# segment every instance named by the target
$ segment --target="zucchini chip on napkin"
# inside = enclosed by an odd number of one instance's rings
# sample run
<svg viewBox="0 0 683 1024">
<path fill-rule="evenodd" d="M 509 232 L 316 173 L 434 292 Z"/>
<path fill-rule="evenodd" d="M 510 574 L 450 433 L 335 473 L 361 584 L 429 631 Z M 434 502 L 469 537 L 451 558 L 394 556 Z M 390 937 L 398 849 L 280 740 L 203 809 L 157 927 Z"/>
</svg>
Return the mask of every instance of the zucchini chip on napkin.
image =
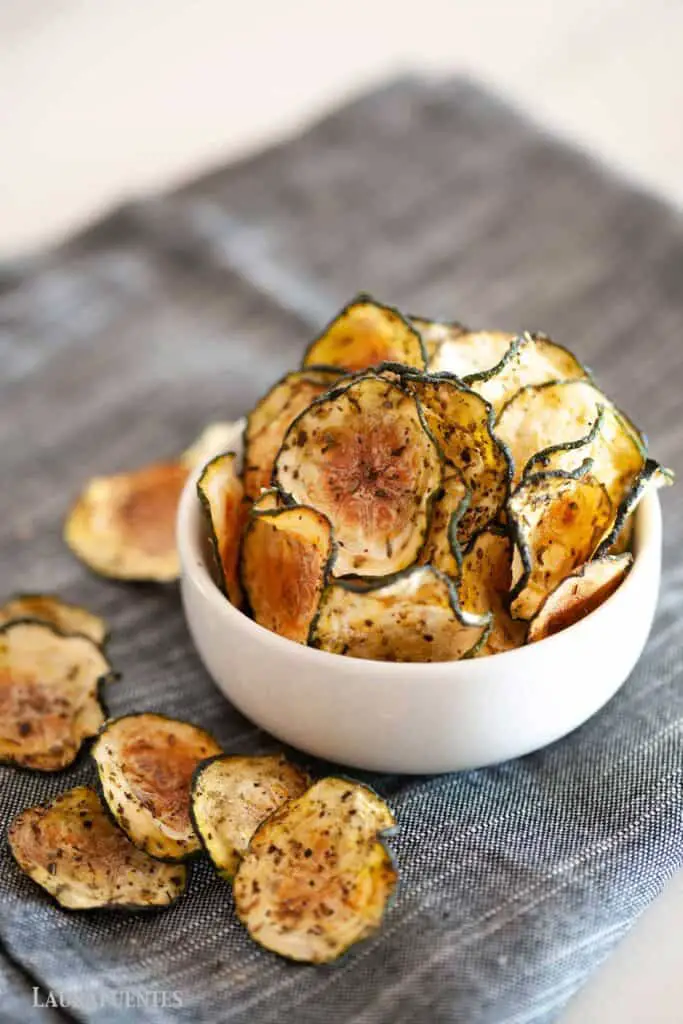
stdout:
<svg viewBox="0 0 683 1024">
<path fill-rule="evenodd" d="M 521 646 L 525 642 L 526 624 L 517 620 L 512 619 L 507 608 L 507 600 L 511 584 L 513 544 L 508 532 L 500 527 L 492 526 L 475 535 L 462 557 L 459 577 L 457 584 L 460 603 L 462 608 L 481 615 L 490 614 L 492 618 L 492 627 L 485 642 L 478 651 L 478 656 L 491 655 Z"/>
<path fill-rule="evenodd" d="M 466 543 L 473 534 L 497 517 L 508 495 L 511 472 L 510 458 L 504 446 L 492 433 L 493 413 L 489 404 L 455 377 L 447 375 L 428 377 L 411 374 L 405 374 L 406 387 L 418 398 L 429 431 L 447 466 L 451 466 L 460 472 L 471 494 L 470 502 L 460 521 L 458 532 L 461 543 Z"/>
<path fill-rule="evenodd" d="M 94 790 L 84 787 L 78 787 L 59 796 L 47 805 L 31 807 L 18 815 L 10 825 L 8 837 L 11 851 L 21 870 L 51 895 L 61 907 L 72 910 L 107 908 L 129 910 L 168 908 L 183 893 L 186 883 L 186 869 L 182 866 L 161 863 L 135 847 L 110 819 Z"/>
<path fill-rule="evenodd" d="M 292 372 L 276 383 L 248 415 L 244 435 L 244 448 L 243 471 L 244 485 L 246 496 L 256 501 L 263 488 L 270 488 L 275 459 L 291 423 L 316 398 L 334 386 L 342 373 L 338 368 L 312 367 L 308 370 Z"/>
<path fill-rule="evenodd" d="M 392 813 L 375 794 L 364 786 L 337 777 L 320 780 L 300 797 L 287 803 L 257 828 L 234 879 L 233 889 L 237 914 L 256 943 L 284 957 L 300 962 L 323 963 L 336 959 L 357 942 L 372 934 L 379 926 L 397 882 L 397 873 L 388 851 L 378 836 L 395 825 Z"/>
<path fill-rule="evenodd" d="M 428 532 L 432 501 L 441 486 L 442 474 L 440 456 L 424 424 L 417 401 L 397 385 L 371 374 L 333 391 L 312 403 L 291 425 L 276 461 L 275 480 L 289 502 L 309 505 L 327 515 L 333 525 L 338 549 L 334 569 L 335 575 L 384 576 L 405 568 L 416 561 Z"/>
<path fill-rule="evenodd" d="M 378 303 L 368 295 L 360 295 L 346 306 L 324 330 L 320 337 L 310 345 L 305 354 L 303 367 L 315 365 L 336 366 L 348 371 L 358 371 L 387 362 L 401 363 L 424 371 L 426 364 L 425 349 L 420 335 L 412 324 L 395 308 Z"/>
<path fill-rule="evenodd" d="M 234 439 L 235 425 L 228 423 L 215 423 L 208 426 L 194 443 L 177 460 L 156 463 L 125 473 L 93 478 L 89 481 L 69 513 L 64 528 L 64 539 L 75 555 L 91 569 L 102 576 L 131 581 L 169 582 L 177 578 L 180 567 L 175 541 L 176 514 L 181 493 L 189 473 L 203 464 Z"/>
<path fill-rule="evenodd" d="M 84 741 L 97 733 L 106 717 L 100 696 L 103 683 L 113 677 L 111 667 L 98 646 L 86 636 L 61 634 L 52 625 L 36 620 L 17 620 L 0 628 L 0 761 L 47 772 L 62 770 L 74 761 Z"/>
<path fill-rule="evenodd" d="M 227 880 L 231 880 L 247 850 L 249 842 L 256 828 L 286 801 L 301 796 L 310 785 L 309 777 L 282 756 L 266 756 L 258 757 L 219 755 L 200 764 L 194 774 L 191 796 L 191 813 L 195 831 L 218 873 Z"/>
<path fill-rule="evenodd" d="M 155 857 L 170 861 L 182 860 L 199 851 L 201 845 L 192 827 L 189 807 L 192 776 L 199 762 L 222 751 L 210 735 L 195 725 L 154 713 L 143 712 L 111 720 L 104 725 L 92 749 L 103 797 L 113 818 L 135 845 Z"/>
<path fill-rule="evenodd" d="M 12 621 L 29 618 L 53 625 L 62 633 L 69 635 L 76 634 L 85 636 L 99 646 L 103 646 L 107 640 L 108 630 L 106 622 L 100 617 L 81 606 L 67 602 L 54 594 L 35 594 L 17 594 L 0 607 L 0 626 Z"/>
<path fill-rule="evenodd" d="M 552 635 L 579 621 L 602 604 L 618 588 L 634 561 L 630 553 L 617 556 L 608 556 L 586 563 L 561 581 L 547 597 L 529 624 L 527 640 L 531 643 Z"/>
<path fill-rule="evenodd" d="M 590 467 L 589 460 L 573 473 L 559 471 L 534 474 L 525 479 L 513 494 L 508 505 L 510 524 L 516 547 L 513 558 L 510 610 L 514 618 L 529 619 L 535 614 L 545 598 L 559 582 L 592 557 L 612 518 L 613 506 L 603 485 L 586 472 Z"/>
<path fill-rule="evenodd" d="M 439 570 L 431 566 L 417 566 L 399 574 L 389 583 L 363 590 L 343 581 L 328 585 L 323 594 L 318 612 L 311 630 L 310 645 L 323 650 L 352 657 L 388 661 L 421 662 L 456 660 L 474 654 L 485 641 L 490 627 L 490 617 L 461 609 L 454 584 Z"/>
<path fill-rule="evenodd" d="M 64 536 L 67 543 L 77 557 L 98 574 L 117 579 L 166 582 L 176 579 L 179 573 L 179 562 L 175 541 L 175 523 L 178 503 L 189 469 L 179 461 L 155 464 L 127 473 L 91 479 L 67 517 Z"/>
<path fill-rule="evenodd" d="M 304 645 L 335 555 L 335 550 L 330 522 L 324 514 L 308 506 L 300 506 L 270 511 L 252 510 L 244 535 L 241 559 L 242 585 L 252 614 L 256 622 L 270 630 Z"/>
<path fill-rule="evenodd" d="M 197 483 L 197 490 L 209 527 L 212 546 L 221 588 L 233 605 L 240 607 L 242 603 L 242 593 L 238 576 L 238 564 L 243 527 L 248 513 L 242 482 L 236 468 L 237 456 L 229 452 L 213 458 L 205 467 Z"/>
</svg>

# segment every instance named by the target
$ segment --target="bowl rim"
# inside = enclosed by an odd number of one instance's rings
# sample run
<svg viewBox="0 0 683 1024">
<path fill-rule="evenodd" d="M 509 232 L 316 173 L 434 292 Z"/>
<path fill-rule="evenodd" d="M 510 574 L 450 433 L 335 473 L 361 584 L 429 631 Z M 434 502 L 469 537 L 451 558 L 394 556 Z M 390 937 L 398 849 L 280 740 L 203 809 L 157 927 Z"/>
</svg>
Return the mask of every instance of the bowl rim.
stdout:
<svg viewBox="0 0 683 1024">
<path fill-rule="evenodd" d="M 189 475 L 182 492 L 177 513 L 176 536 L 182 575 L 189 577 L 205 599 L 225 621 L 227 629 L 251 634 L 255 641 L 271 646 L 273 654 L 312 660 L 321 670 L 321 685 L 325 684 L 325 667 L 339 666 L 341 659 L 348 667 L 350 662 L 361 669 L 385 676 L 405 677 L 411 675 L 423 680 L 443 675 L 444 667 L 448 665 L 453 677 L 465 675 L 469 677 L 488 673 L 493 659 L 501 669 L 528 658 L 540 649 L 550 655 L 550 643 L 559 649 L 575 638 L 577 644 L 605 618 L 609 616 L 617 602 L 625 602 L 635 595 L 650 560 L 659 557 L 662 530 L 661 509 L 658 492 L 653 489 L 647 492 L 635 511 L 633 546 L 633 564 L 627 576 L 614 593 L 595 610 L 573 625 L 540 641 L 486 657 L 447 661 L 423 662 L 390 662 L 361 658 L 352 658 L 296 643 L 263 627 L 230 603 L 213 579 L 200 545 L 200 522 L 203 514 L 196 487 L 203 465 Z M 236 421 L 235 428 L 237 455 L 241 446 L 243 421 Z"/>
</svg>

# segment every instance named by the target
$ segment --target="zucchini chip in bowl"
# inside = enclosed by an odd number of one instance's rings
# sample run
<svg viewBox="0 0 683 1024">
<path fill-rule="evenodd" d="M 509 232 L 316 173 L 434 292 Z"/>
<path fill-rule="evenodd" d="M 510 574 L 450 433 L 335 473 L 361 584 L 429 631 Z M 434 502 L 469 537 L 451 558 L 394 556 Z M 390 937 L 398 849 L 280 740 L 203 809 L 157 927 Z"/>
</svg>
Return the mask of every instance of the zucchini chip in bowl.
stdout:
<svg viewBox="0 0 683 1024">
<path fill-rule="evenodd" d="M 259 511 L 253 509 L 244 536 L 241 559 L 242 584 L 254 620 L 265 628 L 305 645 L 336 551 L 330 523 L 324 514 L 308 506 Z"/>
<path fill-rule="evenodd" d="M 197 482 L 197 490 L 209 528 L 218 577 L 223 591 L 234 606 L 239 608 L 242 604 L 242 593 L 238 573 L 238 565 L 242 533 L 249 507 L 245 501 L 243 485 L 236 467 L 237 457 L 233 451 L 217 456 L 208 462 Z"/>
<path fill-rule="evenodd" d="M 509 502 L 508 509 L 515 545 L 512 567 L 512 585 L 510 593 L 510 612 L 515 619 L 531 619 L 546 597 L 559 582 L 592 557 L 612 519 L 613 507 L 605 487 L 588 472 L 591 466 L 590 459 L 572 473 L 557 470 L 534 474 L 526 478 L 513 494 Z"/>
<path fill-rule="evenodd" d="M 428 377 L 411 374 L 405 374 L 405 385 L 418 399 L 428 429 L 447 467 L 452 467 L 460 473 L 470 493 L 469 505 L 459 521 L 458 538 L 461 545 L 465 544 L 476 532 L 494 519 L 500 512 L 508 495 L 512 471 L 510 457 L 504 445 L 492 432 L 493 412 L 490 405 L 479 395 L 450 375 Z"/>
<path fill-rule="evenodd" d="M 598 607 L 618 588 L 633 562 L 633 557 L 629 552 L 616 556 L 606 556 L 587 563 L 563 579 L 547 597 L 529 624 L 527 642 L 532 643 L 554 634 L 576 623 Z"/>
<path fill-rule="evenodd" d="M 612 500 L 618 503 L 623 494 L 645 463 L 646 451 L 643 439 L 622 413 L 618 411 L 594 384 L 587 380 L 554 381 L 522 388 L 502 408 L 494 428 L 495 434 L 508 446 L 514 461 L 515 483 L 519 483 L 525 473 L 546 468 L 572 471 L 588 457 L 595 461 L 594 474 L 605 484 Z"/>
<path fill-rule="evenodd" d="M 344 581 L 329 584 L 323 594 L 318 612 L 311 629 L 310 645 L 322 650 L 357 658 L 401 662 L 449 661 L 473 656 L 485 642 L 490 628 L 490 614 L 481 615 L 461 609 L 454 583 L 433 566 L 416 566 L 399 574 L 389 583 L 362 590 Z"/>
<path fill-rule="evenodd" d="M 161 863 L 135 847 L 111 820 L 95 791 L 86 787 L 78 787 L 59 796 L 48 804 L 29 808 L 18 815 L 10 825 L 8 836 L 11 852 L 22 871 L 52 896 L 61 907 L 72 910 L 102 909 L 145 910 L 166 908 L 175 902 L 185 889 L 187 872 L 184 866 Z"/>
<path fill-rule="evenodd" d="M 301 796 L 310 785 L 310 777 L 281 756 L 264 756 L 258 757 L 219 755 L 200 764 L 194 774 L 191 796 L 191 813 L 195 831 L 218 873 L 226 880 L 231 881 L 242 858 L 246 854 L 250 839 L 259 825 L 288 800 Z"/>
<path fill-rule="evenodd" d="M 443 479 L 442 488 L 433 503 L 429 530 L 425 544 L 419 556 L 419 563 L 423 565 L 430 564 L 448 576 L 456 577 L 460 572 L 462 522 L 471 500 L 471 493 L 459 471 L 452 469 Z"/>
<path fill-rule="evenodd" d="M 234 879 L 233 890 L 237 914 L 253 939 L 263 947 L 295 961 L 314 963 L 334 961 L 354 944 L 377 930 L 398 879 L 390 854 L 378 836 L 396 823 L 388 807 L 367 787 L 339 778 L 324 778 L 300 797 L 283 805 L 256 830 Z"/>
<path fill-rule="evenodd" d="M 489 526 L 473 537 L 461 560 L 459 577 L 456 582 L 461 606 L 469 611 L 482 615 L 490 614 L 492 619 L 491 629 L 485 642 L 478 650 L 477 656 L 492 655 L 521 646 L 525 641 L 526 623 L 513 619 L 509 613 L 507 600 L 511 584 L 514 545 L 506 529 L 498 526 Z"/>
<path fill-rule="evenodd" d="M 256 501 L 263 489 L 270 487 L 275 459 L 291 423 L 313 400 L 332 388 L 340 378 L 341 370 L 334 367 L 311 367 L 305 370 L 289 373 L 274 385 L 248 415 L 244 435 L 243 479 L 246 496 Z"/>
<path fill-rule="evenodd" d="M 418 402 L 400 387 L 375 375 L 367 375 L 335 390 L 312 403 L 291 425 L 276 460 L 274 478 L 288 503 L 309 505 L 325 514 L 334 525 L 337 548 L 334 575 L 385 576 L 415 563 L 428 533 L 432 502 L 442 484 L 441 457 L 424 425 Z"/>
<path fill-rule="evenodd" d="M 195 725 L 154 713 L 143 712 L 108 721 L 101 730 L 92 750 L 103 798 L 113 818 L 135 845 L 157 859 L 181 861 L 200 851 L 200 842 L 193 829 L 190 814 L 190 788 L 194 771 L 202 760 L 222 752 L 215 740 L 206 732 Z"/>
<path fill-rule="evenodd" d="M 81 606 L 67 602 L 54 594 L 16 594 L 0 607 L 0 626 L 19 619 L 34 619 L 53 625 L 61 632 L 68 635 L 78 634 L 86 637 L 102 648 L 108 638 L 108 627 L 103 619 Z"/>
<path fill-rule="evenodd" d="M 315 365 L 335 366 L 350 372 L 362 370 L 384 363 L 400 363 L 423 371 L 426 366 L 426 354 L 422 339 L 414 325 L 395 308 L 381 304 L 368 295 L 361 294 L 340 312 L 309 347 L 304 355 L 304 367 Z"/>
<path fill-rule="evenodd" d="M 16 620 L 0 628 L 0 761 L 23 767 L 49 772 L 61 770 L 73 763 L 84 741 L 96 735 L 106 718 L 101 699 L 102 684 L 115 677 L 111 667 L 98 646 L 86 636 L 61 634 L 53 625 L 37 620 Z"/>
</svg>

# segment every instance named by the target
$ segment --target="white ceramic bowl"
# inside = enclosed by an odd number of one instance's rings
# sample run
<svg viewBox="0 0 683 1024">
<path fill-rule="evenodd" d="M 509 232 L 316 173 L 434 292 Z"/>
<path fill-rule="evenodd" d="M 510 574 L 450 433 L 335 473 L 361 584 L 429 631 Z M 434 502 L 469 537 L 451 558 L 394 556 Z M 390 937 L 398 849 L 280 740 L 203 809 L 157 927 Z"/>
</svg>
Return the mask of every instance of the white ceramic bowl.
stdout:
<svg viewBox="0 0 683 1024">
<path fill-rule="evenodd" d="M 532 645 L 490 657 L 466 661 L 422 664 L 387 663 L 349 658 L 304 647 L 268 631 L 231 606 L 214 583 L 207 565 L 202 517 L 193 476 L 186 485 L 179 508 L 178 541 L 182 569 L 181 590 L 188 626 L 201 659 L 222 692 L 242 713 L 276 737 L 311 754 L 357 768 L 404 773 L 435 773 L 475 768 L 529 753 L 571 732 L 604 705 L 626 679 L 643 650 L 655 613 L 661 566 L 661 510 L 655 491 L 644 498 L 636 514 L 633 569 L 614 595 L 589 616 L 564 631 Z M 236 424 L 232 450 L 241 451 L 241 424 Z"/>
</svg>

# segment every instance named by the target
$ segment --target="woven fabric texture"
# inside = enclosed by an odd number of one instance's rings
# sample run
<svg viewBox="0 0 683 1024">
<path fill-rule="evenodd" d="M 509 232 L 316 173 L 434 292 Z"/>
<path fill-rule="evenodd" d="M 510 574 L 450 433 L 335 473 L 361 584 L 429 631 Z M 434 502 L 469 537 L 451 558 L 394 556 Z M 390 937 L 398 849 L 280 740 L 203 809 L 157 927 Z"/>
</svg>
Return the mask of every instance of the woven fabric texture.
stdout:
<svg viewBox="0 0 683 1024">
<path fill-rule="evenodd" d="M 336 308 L 362 288 L 406 309 L 482 325 L 546 330 L 592 366 L 604 387 L 647 431 L 657 458 L 676 469 L 683 451 L 680 417 L 683 374 L 683 223 L 670 209 L 620 182 L 583 156 L 552 140 L 472 84 L 403 79 L 360 99 L 295 139 L 206 177 L 169 196 L 128 205 L 68 244 L 30 261 L 0 267 L 1 564 L 4 590 L 55 590 L 102 613 L 112 625 L 111 660 L 124 677 L 108 691 L 111 714 L 150 708 L 208 725 L 229 752 L 265 753 L 278 746 L 224 702 L 201 667 L 186 633 L 176 587 L 125 586 L 96 579 L 72 559 L 60 537 L 64 513 L 86 478 L 179 453 L 208 420 L 238 417 L 280 374 L 297 363 L 304 346 Z M 485 770 L 435 778 L 367 777 L 392 804 L 402 828 L 392 843 L 401 871 L 400 891 L 380 933 L 334 965 L 320 968 L 289 964 L 255 947 L 234 917 L 230 890 L 201 862 L 194 867 L 187 897 L 167 913 L 145 916 L 61 913 L 0 850 L 0 1020 L 10 1022 L 75 1020 L 93 1022 L 295 1024 L 548 1024 L 683 861 L 682 655 L 683 527 L 679 494 L 665 493 L 664 583 L 654 632 L 637 670 L 607 707 L 574 734 L 535 755 Z M 87 757 L 67 773 L 45 777 L 1 767 L 2 829 L 17 812 L 92 776 Z M 73 1005 L 52 1011 L 33 1007 L 51 990 Z"/>
</svg>

